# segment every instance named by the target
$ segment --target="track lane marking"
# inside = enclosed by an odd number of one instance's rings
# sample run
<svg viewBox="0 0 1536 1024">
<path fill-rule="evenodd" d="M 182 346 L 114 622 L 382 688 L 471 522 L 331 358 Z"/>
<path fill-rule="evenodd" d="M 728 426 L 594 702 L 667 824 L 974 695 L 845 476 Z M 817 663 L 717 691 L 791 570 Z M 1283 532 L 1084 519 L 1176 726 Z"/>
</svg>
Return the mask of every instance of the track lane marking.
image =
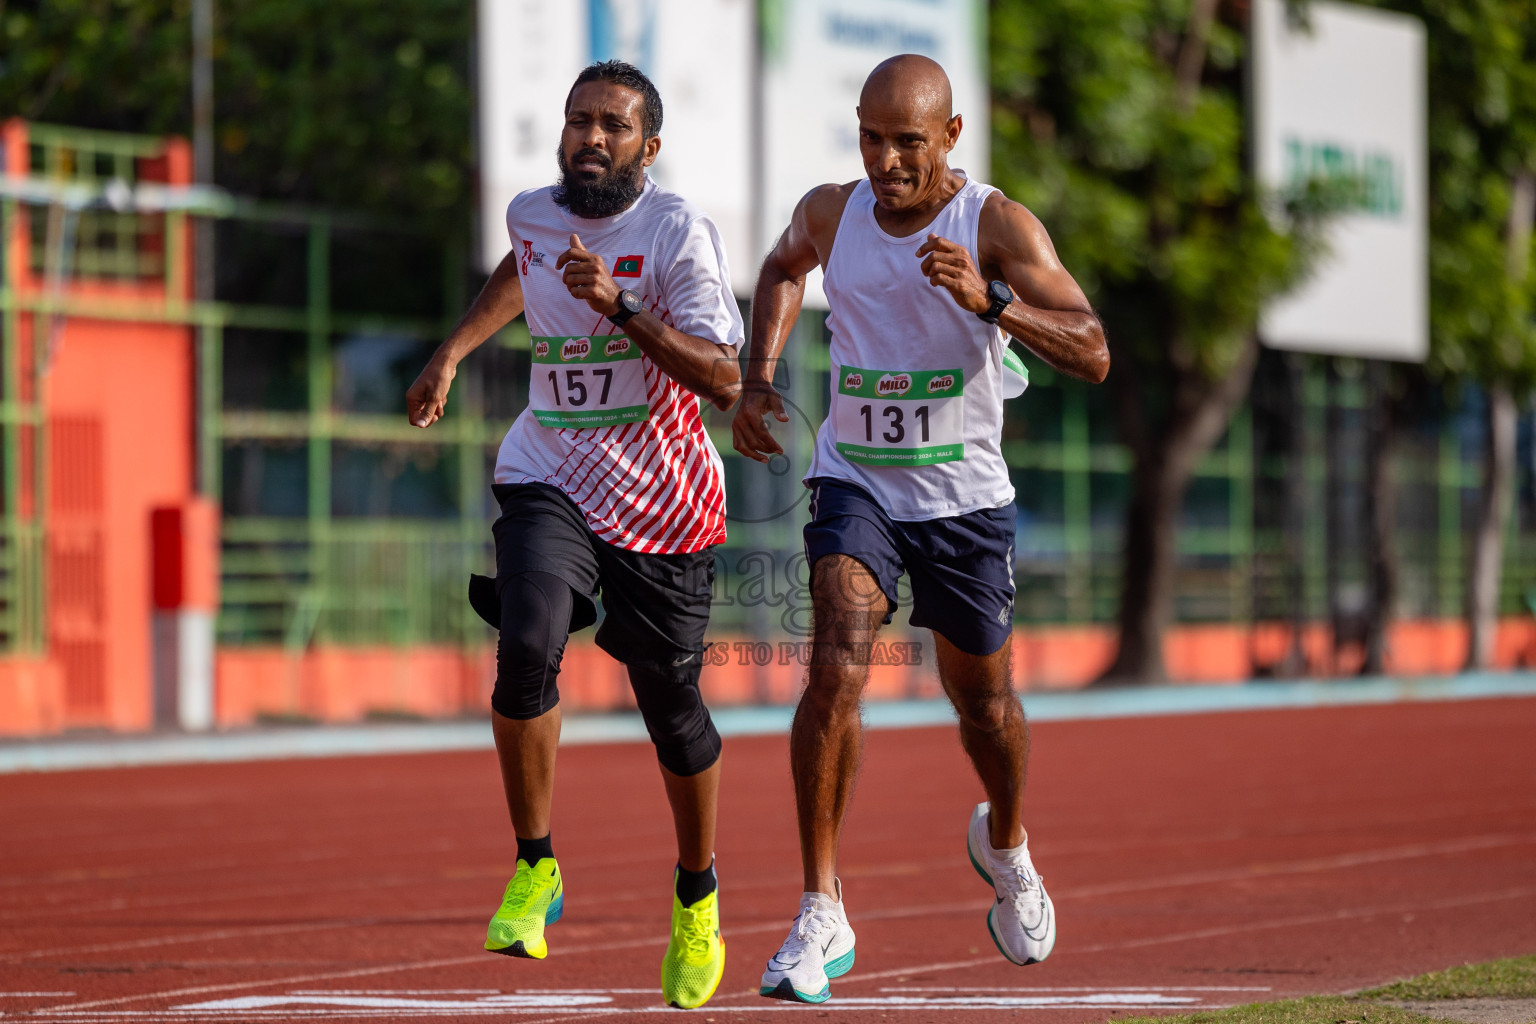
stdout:
<svg viewBox="0 0 1536 1024">
<path fill-rule="evenodd" d="M 1240 881 L 1290 874 L 1317 873 L 1390 862 L 1536 843 L 1536 833 L 1520 834 L 1494 833 L 1459 839 L 1359 851 L 1317 858 L 1254 864 L 1245 867 L 1085 886 L 1067 887 L 1057 892 L 1061 899 L 1087 899 L 1157 889 Z M 481 916 L 480 907 L 468 910 L 439 910 L 388 918 L 352 918 L 284 925 L 260 925 L 76 947 L 0 952 L 0 962 L 19 962 L 50 957 L 114 951 L 351 927 L 366 927 L 371 922 L 382 924 L 400 920 L 416 920 L 453 916 Z M 923 913 L 943 914 L 974 910 L 973 902 L 934 905 L 911 909 Z M 618 894 L 618 898 L 639 898 L 632 892 Z M 883 912 L 877 911 L 856 916 L 868 919 Z"/>
<path fill-rule="evenodd" d="M 1334 911 L 1328 914 L 1308 915 L 1196 930 L 1188 932 L 1079 947 L 1066 947 L 1052 954 L 1071 956 L 1115 951 L 1261 931 L 1405 913 L 1419 913 L 1427 909 L 1443 909 L 1536 896 L 1536 886 L 1526 886 L 1473 896 L 1453 898 L 1435 902 Z M 845 977 L 842 982 L 857 983 L 994 964 L 1000 959 L 994 955 L 940 964 L 921 965 Z"/>
<path fill-rule="evenodd" d="M 275 986 L 295 985 L 318 980 L 328 980 L 454 965 L 486 963 L 488 954 L 482 954 L 430 961 L 408 962 L 322 974 L 310 974 L 289 978 L 224 983 L 114 997 L 49 1009 L 53 1011 L 76 1010 L 119 1004 L 144 999 L 167 999 L 185 995 Z M 552 949 L 549 955 L 561 957 L 664 945 L 670 940 L 664 936 L 652 935 L 620 942 L 600 943 Z M 861 915 L 860 920 L 879 920 L 976 910 L 974 903 L 886 909 Z M 723 929 L 724 935 L 732 938 L 755 933 L 776 931 L 785 927 L 781 919 Z"/>
<path fill-rule="evenodd" d="M 1513 846 L 1536 844 L 1536 833 L 1517 835 L 1506 833 L 1494 833 L 1460 839 L 1359 851 L 1294 861 L 1262 862 L 1239 868 L 1182 874 L 1156 879 L 1074 887 L 1063 890 L 1063 897 L 1081 899 L 1164 888 L 1212 884 L 1291 874 L 1315 873 L 1373 865 L 1382 863 Z"/>
<path fill-rule="evenodd" d="M 1536 896 L 1536 885 L 1426 903 L 1342 910 L 1323 915 L 1309 915 L 1249 923 L 1062 950 L 1062 954 L 1092 954 L 1282 928 L 1462 906 Z M 144 999 L 172 999 L 180 996 L 299 984 L 306 982 L 483 963 L 484 955 L 386 965 L 292 978 L 229 983 L 125 996 L 38 1010 L 34 1014 L 66 1014 Z M 924 964 L 846 977 L 839 985 L 869 982 L 903 976 L 998 964 L 997 955 L 939 964 Z M 556 951 L 565 956 L 662 944 L 660 938 L 651 937 L 618 943 L 596 944 Z M 642 1012 L 665 1012 L 660 1008 L 578 1011 L 580 1017 L 588 1018 Z M 778 921 L 728 930 L 730 936 L 778 929 L 781 925 Z M 762 997 L 754 990 L 718 995 L 712 1004 Z M 928 908 L 911 908 L 862 916 L 888 918 L 911 916 Z M 838 1004 L 849 1012 L 887 1008 L 848 1006 L 854 1000 L 840 1000 Z M 794 1007 L 759 1006 L 750 1012 L 798 1009 Z"/>
<path fill-rule="evenodd" d="M 1079 899 L 1141 891 L 1151 888 L 1209 884 L 1294 873 L 1303 873 L 1368 865 L 1390 861 L 1536 843 L 1536 834 L 1493 833 L 1459 839 L 1353 852 L 1294 862 L 1260 863 L 1246 867 L 1064 889 L 1062 897 Z M 269 885 L 261 889 L 230 893 L 226 890 L 181 897 L 161 897 L 125 903 L 108 908 L 115 911 L 238 902 L 260 897 L 289 896 L 312 892 L 356 891 L 381 887 L 403 887 L 426 882 L 444 882 L 443 876 L 426 873 L 412 878 L 398 875 L 376 880 L 365 879 L 333 884 Z M 850 869 L 843 875 L 851 879 L 915 875 L 948 864 L 947 860 L 915 861 Z M 0 922 L 14 924 L 66 915 L 88 913 L 77 899 L 71 899 L 67 908 L 28 907 L 28 911 L 0 911 Z M 777 879 L 766 881 L 732 881 L 733 892 L 776 888 L 784 883 Z M 651 898 L 651 893 L 638 891 L 606 897 L 605 902 L 639 902 Z M 0 951 L 0 963 L 16 953 Z M 468 883 L 470 879 L 452 878 L 445 881 Z"/>
<path fill-rule="evenodd" d="M 672 1013 L 659 1005 L 616 1005 L 613 996 L 640 995 L 655 1000 L 657 992 L 653 989 L 585 989 L 578 993 L 551 990 L 539 995 L 495 991 L 470 1001 L 443 999 L 448 992 L 422 992 L 426 999 L 396 990 L 351 990 L 311 993 L 291 991 L 280 995 L 239 997 L 142 1010 L 97 1011 L 89 1016 L 137 1021 L 207 1019 L 229 1021 L 300 1017 L 333 1020 L 360 1019 L 418 1019 L 443 1016 L 526 1016 L 555 1013 L 552 1021 Z M 1212 1009 L 1224 1004 L 1207 1001 L 1206 997 L 1171 993 L 1189 991 L 1179 987 L 1144 986 L 1137 988 L 997 988 L 963 992 L 948 988 L 930 994 L 883 990 L 883 995 L 841 998 L 836 1005 L 844 1012 L 919 1010 L 930 1011 L 1025 1009 Z M 51 1008 L 30 1014 L 31 1019 L 73 1021 L 86 1012 Z M 793 1004 L 770 1002 L 734 1013 L 806 1012 Z"/>
<path fill-rule="evenodd" d="M 1376 907 L 1242 924 L 1064 950 L 1061 953 L 1076 955 L 1135 948 L 1288 927 L 1468 905 L 1536 895 L 1536 885 L 1489 894 L 1395 907 Z M 147 999 L 167 999 L 185 995 L 291 985 L 319 981 L 484 962 L 484 955 L 401 963 L 279 979 L 237 982 L 129 995 L 52 1008 L 45 1012 L 69 1012 Z M 852 984 L 922 973 L 966 968 L 997 962 L 995 956 L 923 965 L 858 975 L 847 980 Z M 858 915 L 862 921 L 933 915 L 976 910 L 972 903 L 889 909 Z M 663 944 L 660 937 L 654 936 L 617 943 L 601 943 L 555 951 L 566 956 Z M 783 928 L 781 920 L 722 930 L 731 937 Z M 755 990 L 717 996 L 720 1001 L 760 996 Z M 342 927 L 328 923 L 322 927 Z M 310 930 L 290 927 L 286 930 Z"/>
</svg>

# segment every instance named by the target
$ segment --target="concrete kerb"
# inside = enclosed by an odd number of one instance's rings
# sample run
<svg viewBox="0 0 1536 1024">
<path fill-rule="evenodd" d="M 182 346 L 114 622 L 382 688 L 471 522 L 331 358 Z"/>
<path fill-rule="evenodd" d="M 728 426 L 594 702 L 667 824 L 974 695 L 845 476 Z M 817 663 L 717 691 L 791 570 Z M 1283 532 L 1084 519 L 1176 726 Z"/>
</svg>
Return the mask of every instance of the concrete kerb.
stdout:
<svg viewBox="0 0 1536 1024">
<path fill-rule="evenodd" d="M 485 719 L 430 722 L 272 727 L 234 732 L 194 734 L 170 733 L 56 738 L 0 742 L 0 774 L 160 765 L 493 749 L 492 733 Z M 1444 677 L 1248 682 L 1236 685 L 1187 685 L 1022 693 L 1029 719 L 1037 722 L 1508 697 L 1536 697 L 1536 672 L 1476 673 Z M 564 721 L 561 742 L 566 745 L 643 741 L 647 734 L 637 712 L 569 715 Z M 869 702 L 864 717 L 869 728 L 902 728 L 950 723 L 954 716 L 947 701 L 941 700 Z M 721 708 L 713 713 L 722 736 L 771 735 L 787 732 L 794 709 L 788 706 Z"/>
</svg>

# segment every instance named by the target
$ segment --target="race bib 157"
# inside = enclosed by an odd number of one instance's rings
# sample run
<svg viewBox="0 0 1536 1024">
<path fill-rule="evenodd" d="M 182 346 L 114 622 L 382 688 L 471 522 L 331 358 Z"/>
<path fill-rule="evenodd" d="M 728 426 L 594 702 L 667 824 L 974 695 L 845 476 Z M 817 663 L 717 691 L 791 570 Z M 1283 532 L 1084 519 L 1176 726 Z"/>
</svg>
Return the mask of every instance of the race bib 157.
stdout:
<svg viewBox="0 0 1536 1024">
<path fill-rule="evenodd" d="M 540 425 L 559 428 L 593 428 L 645 420 L 649 415 L 648 395 L 639 345 L 623 334 L 606 336 L 574 337 L 534 337 L 529 403 Z"/>
<path fill-rule="evenodd" d="M 880 466 L 915 466 L 964 460 L 963 375 L 960 369 L 925 371 L 874 370 L 843 365 L 839 370 L 834 405 L 836 448 L 850 462 Z"/>
</svg>

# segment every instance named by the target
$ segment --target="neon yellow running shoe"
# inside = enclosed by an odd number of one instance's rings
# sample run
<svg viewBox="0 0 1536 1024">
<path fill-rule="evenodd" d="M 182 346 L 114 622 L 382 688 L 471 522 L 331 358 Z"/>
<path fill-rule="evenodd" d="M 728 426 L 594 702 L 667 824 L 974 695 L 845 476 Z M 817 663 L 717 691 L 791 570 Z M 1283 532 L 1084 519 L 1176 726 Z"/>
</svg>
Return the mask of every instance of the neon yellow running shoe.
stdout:
<svg viewBox="0 0 1536 1024">
<path fill-rule="evenodd" d="M 557 921 L 563 913 L 563 885 L 558 865 L 554 857 L 540 859 L 537 865 L 530 867 L 526 860 L 518 859 L 515 875 L 507 884 L 501 905 L 490 921 L 485 946 L 488 951 L 516 957 L 542 959 L 546 957 L 548 950 L 544 935 L 544 927 Z"/>
<path fill-rule="evenodd" d="M 671 1006 L 684 1009 L 697 1008 L 707 1002 L 715 992 L 722 978 L 725 960 L 725 947 L 719 928 L 718 888 L 689 907 L 684 907 L 674 892 L 671 937 L 661 968 L 661 982 L 664 999 Z"/>
</svg>

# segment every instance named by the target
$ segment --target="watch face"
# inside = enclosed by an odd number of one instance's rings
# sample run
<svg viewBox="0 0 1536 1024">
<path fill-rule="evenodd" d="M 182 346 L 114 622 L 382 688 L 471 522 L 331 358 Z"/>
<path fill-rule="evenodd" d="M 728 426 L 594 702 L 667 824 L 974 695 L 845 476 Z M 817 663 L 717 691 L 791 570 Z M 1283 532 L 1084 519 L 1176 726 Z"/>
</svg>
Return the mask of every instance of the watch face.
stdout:
<svg viewBox="0 0 1536 1024">
<path fill-rule="evenodd" d="M 621 307 L 632 314 L 640 312 L 641 304 L 638 296 L 631 290 L 625 289 L 621 294 L 619 298 Z"/>
<path fill-rule="evenodd" d="M 1014 297 L 1010 287 L 1003 281 L 995 280 L 989 283 L 988 290 L 989 298 L 995 302 L 1010 303 Z"/>
</svg>

